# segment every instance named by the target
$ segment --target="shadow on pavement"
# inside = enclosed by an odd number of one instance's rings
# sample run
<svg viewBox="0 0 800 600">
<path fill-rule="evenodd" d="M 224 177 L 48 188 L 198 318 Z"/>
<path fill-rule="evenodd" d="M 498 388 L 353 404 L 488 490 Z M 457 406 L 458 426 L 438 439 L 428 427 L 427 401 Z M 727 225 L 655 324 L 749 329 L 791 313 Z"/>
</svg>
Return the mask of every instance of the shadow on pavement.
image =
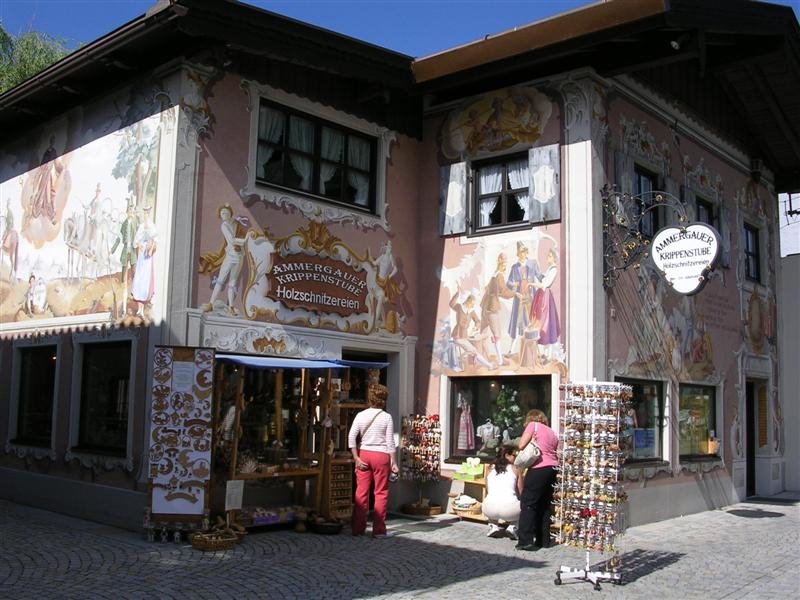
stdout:
<svg viewBox="0 0 800 600">
<path fill-rule="evenodd" d="M 620 555 L 620 566 L 621 580 L 620 585 L 626 585 L 677 562 L 685 555 L 681 553 L 652 550 L 634 550 Z M 606 570 L 606 560 L 591 566 L 591 570 Z"/>
<path fill-rule="evenodd" d="M 775 512 L 756 508 L 754 509 L 732 509 L 725 511 L 729 514 L 736 516 L 748 518 L 769 518 L 784 517 L 784 513 Z"/>
</svg>

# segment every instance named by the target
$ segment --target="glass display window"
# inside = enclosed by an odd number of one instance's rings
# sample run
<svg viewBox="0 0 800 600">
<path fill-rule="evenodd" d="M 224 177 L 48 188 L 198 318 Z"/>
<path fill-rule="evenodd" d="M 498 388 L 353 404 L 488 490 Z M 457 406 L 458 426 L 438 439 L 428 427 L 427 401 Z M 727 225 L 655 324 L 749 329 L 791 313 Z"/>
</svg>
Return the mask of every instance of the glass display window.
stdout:
<svg viewBox="0 0 800 600">
<path fill-rule="evenodd" d="M 679 452 L 681 457 L 716 455 L 718 450 L 718 444 L 715 433 L 715 388 L 709 386 L 687 385 L 680 385 L 679 425 Z"/>
<path fill-rule="evenodd" d="M 20 348 L 20 370 L 19 397 L 16 438 L 14 442 L 37 446 L 49 447 L 51 444 L 53 407 L 57 352 L 56 346 L 42 346 Z"/>
<path fill-rule="evenodd" d="M 530 377 L 476 378 L 452 378 L 448 423 L 449 453 L 446 462 L 462 462 L 466 457 L 477 456 L 487 462 L 493 461 L 499 444 L 513 441 L 521 436 L 524 428 L 526 415 L 530 409 L 541 409 L 550 420 L 551 410 L 551 376 L 534 376 Z"/>
<path fill-rule="evenodd" d="M 662 383 L 657 381 L 649 381 L 618 378 L 617 381 L 631 386 L 633 391 L 628 417 L 625 422 L 632 439 L 632 448 L 626 462 L 663 460 L 664 399 Z"/>
<path fill-rule="evenodd" d="M 128 340 L 120 342 L 107 342 L 83 345 L 79 439 L 78 448 L 125 456 L 127 449 L 127 443 L 129 412 L 129 386 L 131 362 L 131 344 Z"/>
</svg>

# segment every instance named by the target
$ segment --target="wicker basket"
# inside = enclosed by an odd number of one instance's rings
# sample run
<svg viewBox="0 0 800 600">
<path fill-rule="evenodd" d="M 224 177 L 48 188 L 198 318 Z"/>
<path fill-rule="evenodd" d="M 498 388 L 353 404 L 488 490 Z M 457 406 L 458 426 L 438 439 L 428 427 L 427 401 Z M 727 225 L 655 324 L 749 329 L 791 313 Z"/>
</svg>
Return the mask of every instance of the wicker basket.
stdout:
<svg viewBox="0 0 800 600">
<path fill-rule="evenodd" d="M 319 523 L 314 521 L 309 521 L 308 526 L 311 531 L 318 534 L 335 535 L 341 532 L 344 524 L 341 522 L 323 522 Z"/>
<path fill-rule="evenodd" d="M 401 508 L 402 512 L 406 514 L 420 516 L 430 516 L 442 514 L 442 506 L 437 504 L 431 504 L 428 506 L 420 506 L 413 504 L 404 504 Z"/>
<path fill-rule="evenodd" d="M 459 508 L 455 506 L 452 507 L 453 512 L 458 515 L 464 517 L 478 517 L 482 516 L 482 505 L 480 502 L 476 502 L 476 503 L 467 508 Z"/>
<path fill-rule="evenodd" d="M 235 547 L 239 540 L 239 536 L 222 533 L 199 533 L 192 536 L 191 540 L 191 544 L 193 548 L 204 551 L 214 551 L 227 550 Z"/>
</svg>

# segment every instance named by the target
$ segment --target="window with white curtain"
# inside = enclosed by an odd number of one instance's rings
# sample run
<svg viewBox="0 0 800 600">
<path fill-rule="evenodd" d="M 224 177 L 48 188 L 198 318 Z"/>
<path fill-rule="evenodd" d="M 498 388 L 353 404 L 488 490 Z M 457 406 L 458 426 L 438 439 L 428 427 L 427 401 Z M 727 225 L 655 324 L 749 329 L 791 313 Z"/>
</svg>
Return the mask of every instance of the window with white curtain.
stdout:
<svg viewBox="0 0 800 600">
<path fill-rule="evenodd" d="M 474 169 L 475 203 L 474 211 L 475 230 L 527 223 L 529 218 L 530 201 L 529 190 L 530 180 L 528 155 L 524 154 L 512 157 L 505 157 L 501 160 L 476 164 Z"/>
<path fill-rule="evenodd" d="M 256 176 L 259 182 L 282 187 L 316 196 L 322 199 L 345 204 L 371 212 L 375 212 L 376 139 L 310 115 L 291 110 L 286 107 L 262 101 L 259 114 Z"/>
</svg>

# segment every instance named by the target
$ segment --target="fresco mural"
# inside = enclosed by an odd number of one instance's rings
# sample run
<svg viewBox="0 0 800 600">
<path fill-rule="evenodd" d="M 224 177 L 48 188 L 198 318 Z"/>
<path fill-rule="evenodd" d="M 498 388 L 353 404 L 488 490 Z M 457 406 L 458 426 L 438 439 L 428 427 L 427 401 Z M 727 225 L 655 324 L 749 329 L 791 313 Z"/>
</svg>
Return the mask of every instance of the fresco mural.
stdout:
<svg viewBox="0 0 800 600">
<path fill-rule="evenodd" d="M 273 237 L 267 228 L 261 231 L 252 228 L 247 217 L 234 215 L 230 205 L 224 204 L 218 210 L 223 241 L 219 251 L 204 253 L 200 259 L 198 273 L 209 277 L 212 290 L 209 300 L 200 306 L 202 311 L 233 317 L 241 314 L 250 319 L 367 334 L 402 335 L 408 303 L 404 301 L 405 279 L 393 255 L 391 240 L 386 240 L 373 258 L 370 247 L 360 254 L 348 244 L 331 234 L 324 223 L 313 220 L 290 235 L 282 238 Z M 227 294 L 222 297 L 223 287 Z"/>
<path fill-rule="evenodd" d="M 474 155 L 484 152 L 510 151 L 517 147 L 529 147 L 539 139 L 552 114 L 552 105 L 548 97 L 533 86 L 516 86 L 489 93 L 476 100 L 471 100 L 462 107 L 452 112 L 443 124 L 440 134 L 440 145 L 443 156 L 450 160 Z"/>
<path fill-rule="evenodd" d="M 562 280 L 559 270 L 559 247 L 557 239 L 534 229 L 522 237 L 517 234 L 499 235 L 464 244 L 475 246 L 456 266 L 442 268 L 440 275 L 443 293 L 447 294 L 447 311 L 440 310 L 433 350 L 434 362 L 445 375 L 537 373 L 566 372 L 560 303 Z"/>
<path fill-rule="evenodd" d="M 0 175 L 0 231 L 3 235 L 0 256 L 0 323 L 109 313 L 118 320 L 128 316 L 149 319 L 153 297 L 157 293 L 153 259 L 158 247 L 158 233 L 153 216 L 158 200 L 158 180 L 161 141 L 167 124 L 174 122 L 174 110 L 146 100 L 143 95 L 130 91 L 126 98 L 118 98 L 98 122 L 83 123 L 79 113 L 60 121 L 37 142 L 26 139 L 20 147 L 5 150 Z"/>
</svg>

